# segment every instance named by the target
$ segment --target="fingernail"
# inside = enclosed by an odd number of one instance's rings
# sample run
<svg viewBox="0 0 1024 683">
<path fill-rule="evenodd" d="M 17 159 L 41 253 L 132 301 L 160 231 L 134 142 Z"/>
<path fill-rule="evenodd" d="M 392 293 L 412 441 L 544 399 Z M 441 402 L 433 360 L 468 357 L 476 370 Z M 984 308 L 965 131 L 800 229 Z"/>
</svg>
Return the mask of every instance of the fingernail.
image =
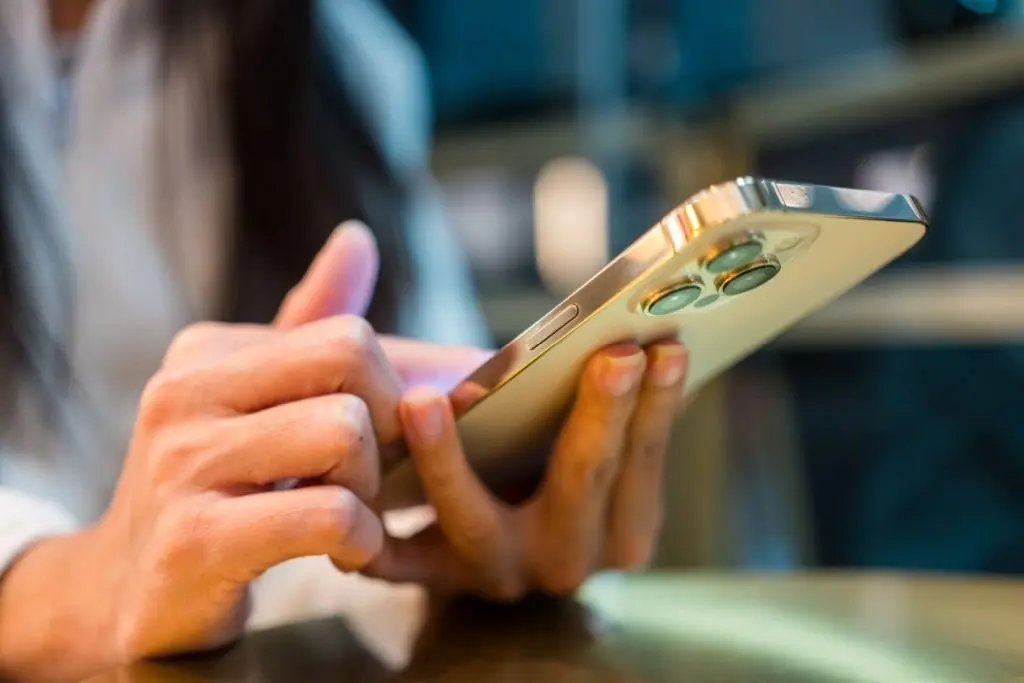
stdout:
<svg viewBox="0 0 1024 683">
<path fill-rule="evenodd" d="M 351 222 L 345 222 L 336 226 L 324 244 L 320 249 L 317 256 L 319 257 L 330 251 L 333 246 L 345 239 L 348 233 L 350 232 Z"/>
<path fill-rule="evenodd" d="M 407 428 L 411 428 L 413 438 L 418 442 L 424 444 L 436 443 L 442 436 L 444 420 L 444 410 L 443 405 L 444 397 L 431 388 L 412 389 L 403 400 L 403 404 L 408 420 Z"/>
<path fill-rule="evenodd" d="M 674 386 L 682 380 L 686 372 L 688 359 L 686 348 L 677 344 L 664 344 L 654 347 L 652 356 L 654 356 L 650 372 L 650 381 L 659 388 L 666 388 Z"/>
<path fill-rule="evenodd" d="M 332 234 L 332 238 L 344 233 L 351 231 L 357 231 L 368 232 L 369 229 L 363 222 L 356 219 L 350 219 L 336 226 Z"/>
<path fill-rule="evenodd" d="M 624 355 L 610 354 L 606 356 L 604 379 L 606 389 L 615 396 L 625 395 L 635 388 L 641 379 L 646 358 L 642 352 L 637 351 Z"/>
<path fill-rule="evenodd" d="M 337 225 L 314 257 L 302 282 L 305 282 L 311 279 L 311 275 L 317 270 L 317 266 L 326 261 L 327 255 L 333 251 L 333 247 L 341 241 L 349 231 L 353 224 L 352 220 L 347 222 Z"/>
<path fill-rule="evenodd" d="M 352 569 L 357 569 L 373 559 L 384 545 L 384 531 L 380 520 L 350 491 L 343 489 L 339 492 L 342 497 L 341 508 L 343 518 L 341 523 L 347 526 L 348 533 L 344 541 L 344 548 L 334 559 Z"/>
<path fill-rule="evenodd" d="M 363 223 L 357 220 L 350 220 L 336 226 L 321 252 L 325 252 L 330 251 L 330 247 L 342 243 L 353 241 L 357 242 L 361 240 L 373 246 L 376 244 L 372 231 Z"/>
</svg>

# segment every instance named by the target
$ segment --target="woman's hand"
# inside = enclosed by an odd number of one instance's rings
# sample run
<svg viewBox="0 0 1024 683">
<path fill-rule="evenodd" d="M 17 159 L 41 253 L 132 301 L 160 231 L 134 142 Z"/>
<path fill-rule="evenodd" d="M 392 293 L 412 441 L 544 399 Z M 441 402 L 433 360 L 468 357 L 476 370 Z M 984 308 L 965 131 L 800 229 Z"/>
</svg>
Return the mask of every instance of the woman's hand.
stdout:
<svg viewBox="0 0 1024 683">
<path fill-rule="evenodd" d="M 110 508 L 96 527 L 75 535 L 42 542 L 15 564 L 0 593 L 3 615 L 22 614 L 22 624 L 9 623 L 2 653 L 15 676 L 20 653 L 29 662 L 33 632 L 43 640 L 64 628 L 81 641 L 53 651 L 51 665 L 67 664 L 72 676 L 150 656 L 220 647 L 240 634 L 247 615 L 248 584 L 269 568 L 294 557 L 326 555 L 343 571 L 364 567 L 382 549 L 382 522 L 367 504 L 376 496 L 380 475 L 377 442 L 397 439 L 401 429 L 397 412 L 403 384 L 381 349 L 373 330 L 359 317 L 337 317 L 285 332 L 209 323 L 185 330 L 168 353 L 169 360 L 145 389 L 126 462 Z M 300 480 L 304 486 L 283 489 L 278 482 Z M 71 666 L 77 652 L 80 666 Z"/>
<path fill-rule="evenodd" d="M 316 323 L 228 352 L 212 360 L 180 355 L 152 379 L 143 396 L 128 458 L 111 506 L 95 533 L 111 567 L 112 623 L 118 658 L 125 659 L 220 646 L 238 635 L 246 617 L 246 586 L 267 569 L 290 558 L 327 554 L 341 570 L 359 569 L 375 556 L 383 543 L 381 522 L 368 506 L 379 486 L 378 438 L 392 441 L 400 430 L 394 407 L 402 386 L 368 325 L 360 318 L 342 317 Z M 186 330 L 179 342 L 181 347 L 209 349 L 211 344 L 189 340 L 189 336 L 231 338 L 223 325 Z M 304 481 L 303 487 L 280 489 L 279 481 Z"/>
<path fill-rule="evenodd" d="M 642 350 L 634 346 L 619 346 L 595 355 L 580 381 L 579 399 L 553 450 L 546 479 L 531 501 L 512 508 L 493 497 L 468 469 L 454 430 L 451 402 L 435 389 L 420 388 L 407 394 L 401 412 L 405 436 L 437 516 L 437 524 L 412 539 L 388 539 L 384 552 L 366 570 L 370 574 L 395 581 L 412 581 L 450 592 L 468 592 L 500 599 L 514 599 L 534 590 L 563 595 L 574 591 L 593 571 L 604 568 L 633 568 L 647 564 L 655 546 L 661 515 L 661 469 L 671 423 L 681 400 L 687 361 L 685 348 L 676 343 L 659 343 Z M 302 282 L 287 299 L 276 322 L 286 328 L 337 312 L 362 313 L 367 307 L 376 281 L 378 256 L 371 233 L 355 224 L 331 239 Z M 430 346 L 393 338 L 382 338 L 382 345 L 406 385 L 426 382 L 442 387 L 455 384 L 484 360 L 478 351 Z M 344 272 L 344 283 L 333 282 Z"/>
<path fill-rule="evenodd" d="M 462 452 L 449 399 L 433 389 L 414 389 L 404 397 L 400 411 L 405 437 L 428 498 L 437 513 L 437 523 L 410 539 L 388 539 L 384 550 L 364 572 L 387 580 L 417 582 L 443 592 L 470 593 L 498 600 L 515 600 L 534 590 L 559 595 L 571 594 L 594 570 L 642 567 L 652 558 L 661 519 L 661 470 L 672 420 L 680 400 L 687 367 L 686 351 L 678 342 L 663 342 L 641 349 L 634 345 L 616 346 L 597 353 L 588 364 L 581 379 L 575 405 L 554 446 L 545 479 L 533 498 L 521 506 L 510 506 L 498 500 L 473 474 Z"/>
<path fill-rule="evenodd" d="M 76 678 L 139 657 L 215 647 L 237 636 L 245 621 L 249 582 L 273 564 L 302 555 L 328 555 L 343 569 L 358 569 L 373 557 L 383 543 L 381 522 L 365 503 L 374 497 L 380 479 L 376 435 L 395 440 L 401 430 L 396 408 L 405 384 L 386 358 L 372 330 L 361 319 L 345 316 L 316 322 L 336 313 L 361 311 L 369 302 L 376 276 L 376 249 L 366 228 L 351 225 L 336 232 L 283 305 L 274 326 L 202 324 L 186 329 L 172 344 L 159 371 L 145 391 L 127 460 L 111 507 L 98 526 L 33 544 L 0 579 L 0 678 Z M 283 491 L 275 482 L 298 479 L 308 485 Z"/>
</svg>

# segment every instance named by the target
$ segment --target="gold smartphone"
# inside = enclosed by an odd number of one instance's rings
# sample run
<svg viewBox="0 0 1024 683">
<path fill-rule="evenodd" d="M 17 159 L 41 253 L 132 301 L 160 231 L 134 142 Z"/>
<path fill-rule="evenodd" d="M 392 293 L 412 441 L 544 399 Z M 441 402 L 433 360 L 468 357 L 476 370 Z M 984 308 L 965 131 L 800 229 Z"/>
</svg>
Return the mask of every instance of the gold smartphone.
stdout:
<svg viewBox="0 0 1024 683">
<path fill-rule="evenodd" d="M 911 196 L 746 178 L 709 188 L 675 209 L 564 301 L 500 351 L 451 391 L 464 448 L 475 471 L 493 488 L 540 475 L 549 445 L 571 404 L 579 375 L 588 357 L 604 346 L 624 341 L 645 343 L 675 335 L 689 348 L 690 365 L 686 391 L 691 393 L 814 311 L 842 295 L 912 247 L 925 233 L 927 220 L 917 201 Z M 417 504 L 424 500 L 413 465 L 408 459 L 384 477 L 382 502 L 388 508 Z"/>
</svg>

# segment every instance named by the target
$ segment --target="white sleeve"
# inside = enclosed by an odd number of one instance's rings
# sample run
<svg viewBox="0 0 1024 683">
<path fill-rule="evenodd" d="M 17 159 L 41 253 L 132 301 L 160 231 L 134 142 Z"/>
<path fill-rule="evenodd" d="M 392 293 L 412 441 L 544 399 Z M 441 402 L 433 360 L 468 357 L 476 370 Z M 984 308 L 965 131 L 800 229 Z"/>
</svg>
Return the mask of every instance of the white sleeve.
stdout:
<svg viewBox="0 0 1024 683">
<path fill-rule="evenodd" d="M 77 526 L 73 517 L 59 506 L 41 499 L 34 498 L 13 489 L 0 487 L 0 576 L 2 576 L 18 556 L 32 544 L 46 537 L 71 531 Z"/>
</svg>

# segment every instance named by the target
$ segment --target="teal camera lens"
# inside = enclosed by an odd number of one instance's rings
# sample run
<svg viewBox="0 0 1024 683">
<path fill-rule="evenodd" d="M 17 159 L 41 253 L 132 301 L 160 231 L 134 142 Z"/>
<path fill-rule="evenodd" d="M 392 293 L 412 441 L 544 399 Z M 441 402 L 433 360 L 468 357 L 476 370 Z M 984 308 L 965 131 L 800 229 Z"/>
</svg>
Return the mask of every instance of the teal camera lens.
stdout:
<svg viewBox="0 0 1024 683">
<path fill-rule="evenodd" d="M 727 296 L 734 296 L 747 293 L 762 286 L 774 278 L 781 270 L 780 264 L 774 259 L 759 258 L 753 263 L 737 269 L 721 276 L 718 288 Z"/>
<path fill-rule="evenodd" d="M 753 240 L 737 243 L 725 249 L 711 258 L 706 265 L 707 270 L 715 275 L 737 269 L 750 263 L 761 256 L 763 248 L 760 242 Z"/>
<path fill-rule="evenodd" d="M 669 315 L 679 312 L 692 304 L 702 296 L 703 292 L 702 288 L 694 283 L 688 283 L 665 291 L 654 296 L 646 308 L 647 314 L 659 316 Z"/>
<path fill-rule="evenodd" d="M 712 305 L 717 302 L 721 297 L 717 294 L 713 294 L 700 300 L 695 304 L 695 308 L 705 308 Z"/>
</svg>

